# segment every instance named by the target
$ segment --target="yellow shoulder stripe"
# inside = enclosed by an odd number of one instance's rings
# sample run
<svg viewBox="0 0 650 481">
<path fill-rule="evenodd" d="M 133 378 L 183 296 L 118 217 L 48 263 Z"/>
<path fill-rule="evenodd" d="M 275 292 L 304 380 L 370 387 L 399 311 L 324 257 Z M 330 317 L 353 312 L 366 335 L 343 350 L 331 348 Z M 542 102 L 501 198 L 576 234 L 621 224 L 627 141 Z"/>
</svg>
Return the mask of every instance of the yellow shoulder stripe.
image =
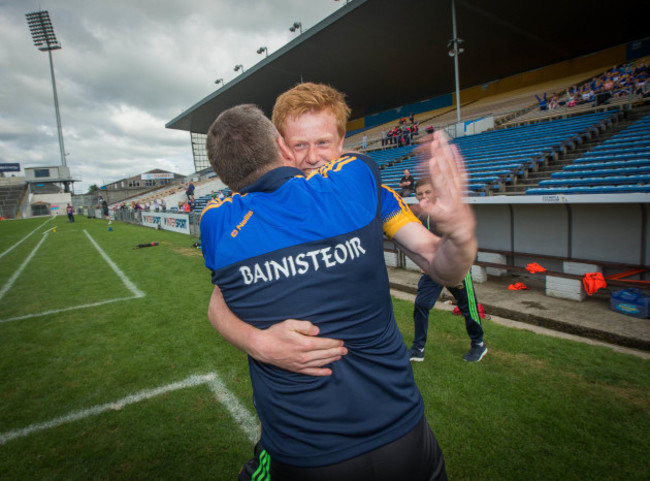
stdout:
<svg viewBox="0 0 650 481">
<path fill-rule="evenodd" d="M 213 199 L 208 202 L 206 206 L 203 210 L 201 214 L 201 220 L 203 216 L 208 210 L 209 210 L 220 207 L 222 205 L 228 202 L 232 203 L 233 197 L 241 195 L 241 194 L 236 193 L 231 197 L 227 197 L 222 200 L 220 200 L 217 198 Z"/>
</svg>

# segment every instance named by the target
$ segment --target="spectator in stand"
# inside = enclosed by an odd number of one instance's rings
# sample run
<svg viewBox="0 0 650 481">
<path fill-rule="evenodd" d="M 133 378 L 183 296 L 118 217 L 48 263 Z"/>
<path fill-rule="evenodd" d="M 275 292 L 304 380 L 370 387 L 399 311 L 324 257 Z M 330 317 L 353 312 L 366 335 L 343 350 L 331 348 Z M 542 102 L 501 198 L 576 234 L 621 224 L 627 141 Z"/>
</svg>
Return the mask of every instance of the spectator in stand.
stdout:
<svg viewBox="0 0 650 481">
<path fill-rule="evenodd" d="M 591 102 L 596 99 L 595 98 L 594 94 L 591 89 L 589 83 L 585 83 L 581 88 L 580 91 L 580 95 L 579 99 L 578 104 L 582 104 Z"/>
<path fill-rule="evenodd" d="M 412 141 L 412 134 L 410 126 L 406 126 L 403 128 L 403 132 L 405 140 L 405 145 L 410 145 Z"/>
<path fill-rule="evenodd" d="M 614 81 L 612 76 L 605 75 L 602 80 L 598 77 L 596 85 L 599 87 L 596 89 L 591 89 L 594 91 L 596 99 L 596 106 L 607 103 L 612 96 L 614 89 Z"/>
<path fill-rule="evenodd" d="M 637 79 L 641 79 L 645 80 L 648 76 L 648 66 L 642 60 L 636 67 L 633 71 L 633 74 Z"/>
<path fill-rule="evenodd" d="M 225 195 L 223 191 L 224 190 L 219 190 L 218 195 L 218 199 L 222 201 L 223 200 L 225 199 Z"/>
<path fill-rule="evenodd" d="M 548 104 L 548 106 L 549 110 L 553 110 L 558 109 L 560 105 L 558 96 L 555 94 L 553 94 Z"/>
<path fill-rule="evenodd" d="M 578 92 L 577 86 L 574 85 L 568 89 L 567 90 L 567 107 L 573 107 L 576 105 Z"/>
<path fill-rule="evenodd" d="M 66 212 L 68 217 L 68 223 L 73 223 L 75 222 L 74 217 L 74 207 L 69 203 L 68 203 L 66 208 Z"/>
<path fill-rule="evenodd" d="M 195 209 L 195 207 L 196 205 L 194 197 L 192 196 L 189 201 L 188 203 L 189 207 L 189 209 L 192 213 Z"/>
<path fill-rule="evenodd" d="M 368 139 L 367 135 L 364 134 L 363 138 L 362 139 L 362 149 L 366 150 L 368 147 Z"/>
<path fill-rule="evenodd" d="M 382 147 L 386 146 L 388 139 L 387 131 L 383 129 L 382 128 L 381 137 Z"/>
<path fill-rule="evenodd" d="M 409 169 L 404 169 L 403 176 L 400 180 L 399 184 L 400 190 L 398 193 L 403 197 L 409 196 L 415 192 L 415 180 L 410 173 Z"/>
<path fill-rule="evenodd" d="M 601 90 L 602 86 L 602 81 L 597 77 L 593 77 L 589 85 L 590 90 L 594 93 L 594 95 Z"/>
<path fill-rule="evenodd" d="M 400 144 L 401 130 L 401 125 L 397 125 L 393 130 L 393 144 L 397 144 L 398 145 Z"/>
<path fill-rule="evenodd" d="M 194 194 L 195 186 L 191 182 L 187 182 L 186 185 L 185 191 L 188 201 Z"/>
<path fill-rule="evenodd" d="M 646 79 L 644 78 L 636 77 L 635 75 L 634 80 L 634 89 L 635 95 L 639 95 L 641 96 L 643 95 L 644 87 L 646 83 Z"/>
<path fill-rule="evenodd" d="M 620 75 L 618 79 L 614 84 L 612 91 L 612 97 L 618 97 L 625 96 L 633 93 L 634 89 L 634 80 L 631 74 L 626 71 Z"/>
<path fill-rule="evenodd" d="M 154 212 L 158 212 L 160 211 L 160 207 L 158 199 L 156 199 L 158 198 L 154 199 L 153 204 L 154 208 Z"/>
<path fill-rule="evenodd" d="M 187 202 L 182 203 L 182 211 L 189 214 L 191 211 L 191 210 L 190 206 L 189 201 L 185 201 Z"/>
<path fill-rule="evenodd" d="M 535 96 L 539 104 L 539 108 L 542 112 L 548 110 L 548 104 L 547 95 L 548 94 L 544 93 L 542 98 L 540 98 L 536 93 Z"/>
<path fill-rule="evenodd" d="M 162 210 L 162 212 L 166 212 L 167 207 L 166 202 L 164 198 L 161 198 L 160 203 Z"/>
</svg>

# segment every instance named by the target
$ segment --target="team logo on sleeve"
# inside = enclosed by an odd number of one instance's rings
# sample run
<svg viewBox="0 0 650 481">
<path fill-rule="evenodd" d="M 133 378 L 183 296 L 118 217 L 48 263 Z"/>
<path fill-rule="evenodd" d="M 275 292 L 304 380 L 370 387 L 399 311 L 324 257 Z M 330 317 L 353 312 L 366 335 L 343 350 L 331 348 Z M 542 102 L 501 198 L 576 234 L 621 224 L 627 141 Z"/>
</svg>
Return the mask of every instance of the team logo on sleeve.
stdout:
<svg viewBox="0 0 650 481">
<path fill-rule="evenodd" d="M 236 237 L 246 224 L 253 214 L 253 210 L 249 210 L 245 215 L 241 221 L 235 228 L 231 233 L 231 237 Z"/>
</svg>

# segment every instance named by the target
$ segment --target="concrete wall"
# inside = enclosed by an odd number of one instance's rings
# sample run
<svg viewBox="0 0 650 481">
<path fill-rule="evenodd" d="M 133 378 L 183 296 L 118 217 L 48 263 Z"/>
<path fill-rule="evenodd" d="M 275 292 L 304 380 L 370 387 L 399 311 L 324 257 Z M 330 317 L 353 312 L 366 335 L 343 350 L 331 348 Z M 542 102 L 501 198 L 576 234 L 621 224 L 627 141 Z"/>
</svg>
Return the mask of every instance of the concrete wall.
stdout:
<svg viewBox="0 0 650 481">
<path fill-rule="evenodd" d="M 31 205 L 35 203 L 42 202 L 46 203 L 50 205 L 50 215 L 66 215 L 66 208 L 68 203 L 71 203 L 71 193 L 59 193 L 57 194 L 29 194 L 27 201 L 21 207 L 21 214 L 22 218 L 28 218 L 32 216 L 31 209 Z"/>
</svg>

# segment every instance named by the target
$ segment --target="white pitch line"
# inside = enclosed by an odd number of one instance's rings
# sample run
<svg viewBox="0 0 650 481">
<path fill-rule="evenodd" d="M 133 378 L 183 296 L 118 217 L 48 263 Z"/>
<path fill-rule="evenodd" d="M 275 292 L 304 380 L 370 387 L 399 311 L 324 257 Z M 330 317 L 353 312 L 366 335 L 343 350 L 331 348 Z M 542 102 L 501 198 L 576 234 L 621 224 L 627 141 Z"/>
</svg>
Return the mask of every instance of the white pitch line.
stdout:
<svg viewBox="0 0 650 481">
<path fill-rule="evenodd" d="M 13 285 L 13 284 L 22 272 L 25 267 L 31 260 L 35 254 L 45 240 L 49 234 L 45 234 L 21 265 L 14 273 L 11 277 L 0 290 L 0 300 Z"/>
<path fill-rule="evenodd" d="M 138 298 L 138 296 L 133 296 L 131 297 L 126 297 L 118 298 L 87 304 L 80 305 L 64 308 L 50 310 L 42 312 L 24 315 L 11 318 L 4 319 L 0 319 L 0 323 L 4 323 L 8 322 L 21 320 L 53 314 L 80 309 L 95 307 L 115 302 L 130 300 Z"/>
<path fill-rule="evenodd" d="M 18 242 L 2 253 L 0 254 L 0 258 L 1 258 L 12 250 L 19 245 L 28 238 L 46 223 L 52 220 L 55 217 L 50 217 L 41 224 L 38 226 L 26 236 L 20 240 Z"/>
<path fill-rule="evenodd" d="M 215 394 L 217 398 L 229 411 L 234 419 L 239 423 L 242 430 L 253 443 L 257 440 L 257 430 L 255 417 L 242 406 L 233 394 L 228 391 L 216 373 L 211 373 L 204 375 L 193 375 L 182 381 L 127 396 L 117 401 L 103 404 L 84 410 L 73 412 L 46 422 L 31 425 L 21 429 L 10 431 L 0 434 L 0 444 L 4 444 L 9 441 L 27 436 L 33 433 L 57 427 L 69 423 L 78 421 L 88 417 L 98 415 L 111 410 L 120 410 L 125 406 L 147 400 L 160 395 L 173 391 L 207 384 Z"/>
<path fill-rule="evenodd" d="M 215 378 L 211 381 L 208 384 L 219 402 L 227 408 L 232 417 L 236 421 L 247 436 L 251 443 L 255 443 L 259 438 L 259 423 L 256 417 L 251 414 L 240 402 L 233 393 L 229 391 L 219 377 L 215 373 Z"/>
<path fill-rule="evenodd" d="M 97 243 L 88 233 L 84 228 L 84 232 L 91 242 L 93 244 L 100 254 L 122 281 L 125 285 L 134 295 L 134 296 L 139 298 L 145 296 L 145 294 L 137 288 L 119 268 L 109 257 Z"/>
</svg>

